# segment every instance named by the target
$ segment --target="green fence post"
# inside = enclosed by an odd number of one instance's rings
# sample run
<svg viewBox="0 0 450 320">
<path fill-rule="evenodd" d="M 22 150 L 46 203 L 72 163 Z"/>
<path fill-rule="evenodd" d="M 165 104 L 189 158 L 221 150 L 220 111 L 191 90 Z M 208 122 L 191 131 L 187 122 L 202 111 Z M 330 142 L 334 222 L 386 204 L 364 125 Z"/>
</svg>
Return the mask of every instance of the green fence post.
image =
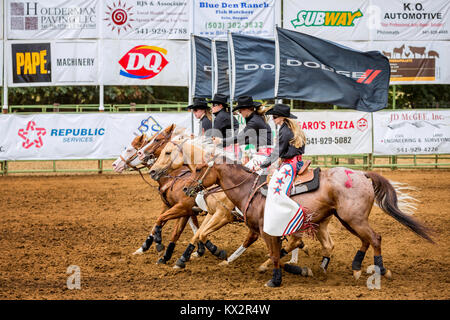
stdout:
<svg viewBox="0 0 450 320">
<path fill-rule="evenodd" d="M 102 174 L 103 170 L 103 160 L 98 160 L 98 174 Z"/>
<path fill-rule="evenodd" d="M 53 160 L 53 172 L 56 172 L 56 162 L 57 161 Z"/>
<path fill-rule="evenodd" d="M 393 110 L 397 109 L 396 108 L 396 85 L 393 85 L 393 98 L 392 102 Z"/>
</svg>

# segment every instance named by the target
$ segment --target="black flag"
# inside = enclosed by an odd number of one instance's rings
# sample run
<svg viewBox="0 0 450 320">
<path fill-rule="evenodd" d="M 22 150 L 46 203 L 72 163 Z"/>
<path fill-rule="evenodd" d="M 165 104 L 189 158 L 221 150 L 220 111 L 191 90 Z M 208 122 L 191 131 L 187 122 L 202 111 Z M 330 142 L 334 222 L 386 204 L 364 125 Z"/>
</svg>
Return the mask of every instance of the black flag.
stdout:
<svg viewBox="0 0 450 320">
<path fill-rule="evenodd" d="M 329 103 L 344 107 L 371 112 L 387 107 L 390 76 L 390 67 L 388 59 L 377 51 L 363 52 L 348 48 L 338 44 L 298 32 L 277 28 L 277 39 L 276 50 L 277 60 L 275 92 L 277 98 L 297 99 L 314 102 Z"/>
<path fill-rule="evenodd" d="M 251 96 L 255 99 L 269 99 L 274 98 L 275 68 L 275 41 L 268 39 L 231 33 L 231 43 L 228 44 L 231 51 L 232 65 L 233 70 L 232 75 L 232 83 L 233 97 L 237 97 L 247 95 Z"/>
<path fill-rule="evenodd" d="M 215 68 L 214 72 L 215 78 L 215 92 L 223 94 L 227 96 L 231 95 L 230 94 L 229 87 L 229 76 L 228 53 L 228 46 L 227 41 L 214 40 L 214 46 L 215 50 L 213 52 L 215 59 L 214 68 Z"/>
<path fill-rule="evenodd" d="M 192 86 L 194 90 L 193 95 L 195 97 L 212 98 L 212 85 L 211 62 L 211 40 L 208 38 L 196 36 L 193 36 L 193 46 L 192 50 L 193 56 L 193 81 Z"/>
</svg>

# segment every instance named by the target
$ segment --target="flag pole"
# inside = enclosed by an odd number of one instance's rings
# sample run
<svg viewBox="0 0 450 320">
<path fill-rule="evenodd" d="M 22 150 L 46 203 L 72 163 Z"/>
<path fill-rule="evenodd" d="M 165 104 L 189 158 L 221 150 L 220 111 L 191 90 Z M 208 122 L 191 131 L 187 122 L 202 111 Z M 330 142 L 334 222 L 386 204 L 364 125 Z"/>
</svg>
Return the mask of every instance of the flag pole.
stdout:
<svg viewBox="0 0 450 320">
<path fill-rule="evenodd" d="M 232 82 L 234 74 L 233 69 L 234 66 L 232 62 L 232 58 L 233 54 L 232 55 L 233 46 L 231 33 L 228 29 L 228 59 L 229 81 L 230 101 L 229 106 L 230 104 L 230 106 L 231 128 L 233 140 L 235 135 L 234 132 L 233 110 L 234 90 L 233 82 Z"/>
</svg>

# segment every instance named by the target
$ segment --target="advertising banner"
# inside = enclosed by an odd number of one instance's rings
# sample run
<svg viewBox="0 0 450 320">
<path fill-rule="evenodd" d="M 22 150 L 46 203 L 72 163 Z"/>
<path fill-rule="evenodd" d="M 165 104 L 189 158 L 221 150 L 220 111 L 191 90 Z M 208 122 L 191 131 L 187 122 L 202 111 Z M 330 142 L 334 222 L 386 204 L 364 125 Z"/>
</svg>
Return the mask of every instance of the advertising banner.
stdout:
<svg viewBox="0 0 450 320">
<path fill-rule="evenodd" d="M 193 36 L 192 42 L 193 64 L 194 64 L 193 71 L 193 81 L 192 85 L 193 89 L 193 96 L 196 97 L 212 98 L 212 71 L 211 40 L 208 38 L 196 36 Z"/>
<path fill-rule="evenodd" d="M 108 39 L 189 39 L 189 5 L 190 1 L 186 0 L 168 1 L 152 1 L 130 0 L 102 0 L 102 18 L 103 38 Z"/>
<path fill-rule="evenodd" d="M 276 48 L 276 60 L 275 97 L 279 98 L 296 99 L 314 102 L 331 103 L 336 105 L 361 111 L 376 111 L 387 107 L 390 75 L 390 68 L 388 59 L 377 51 L 361 52 L 335 43 L 298 32 L 284 29 L 276 28 L 277 33 Z"/>
<path fill-rule="evenodd" d="M 103 56 L 101 70 L 101 79 L 105 85 L 152 85 L 175 86 L 188 86 L 189 62 L 189 41 L 167 40 L 136 40 L 132 41 L 120 40 L 103 40 Z"/>
<path fill-rule="evenodd" d="M 190 132 L 191 122 L 191 115 L 187 112 L 181 113 L 148 113 L 114 114 L 101 113 L 91 114 L 44 114 L 22 115 L 0 115 L 0 160 L 46 160 L 69 159 L 105 159 L 117 157 L 130 142 L 136 134 L 144 133 L 150 136 L 173 123 L 180 127 L 186 127 Z"/>
<path fill-rule="evenodd" d="M 232 62 L 231 64 L 233 69 L 232 76 L 232 86 L 233 97 L 237 97 L 247 95 L 251 96 L 255 99 L 270 99 L 274 98 L 275 68 L 275 41 L 273 40 L 250 36 L 235 34 L 231 33 L 229 42 L 230 46 Z"/>
<path fill-rule="evenodd" d="M 325 39 L 332 40 L 369 40 L 369 34 L 370 12 L 369 8 L 370 4 L 370 0 L 353 0 L 339 1 L 331 0 L 311 1 L 283 0 L 283 28 L 301 32 Z"/>
<path fill-rule="evenodd" d="M 426 154 L 441 154 L 450 153 L 450 111 L 432 111 L 419 110 L 415 111 L 388 111 L 378 112 L 373 114 L 374 131 L 374 154 L 379 155 Z"/>
<path fill-rule="evenodd" d="M 14 87 L 29 86 L 79 85 L 94 85 L 98 84 L 98 54 L 97 41 L 87 40 L 75 41 L 56 40 L 52 41 L 6 41 L 8 77 L 8 86 Z"/>
<path fill-rule="evenodd" d="M 228 51 L 228 45 L 227 41 L 217 40 L 213 41 L 213 45 L 214 69 L 214 93 L 219 93 L 228 96 L 230 95 L 229 80 L 229 74 Z"/>
<path fill-rule="evenodd" d="M 447 0 L 413 0 L 409 1 L 391 0 L 372 0 L 371 13 L 372 15 L 371 20 L 372 24 L 370 40 L 398 40 L 421 41 L 450 40 L 450 2 Z"/>
<path fill-rule="evenodd" d="M 100 0 L 41 0 L 37 1 L 21 0 L 6 0 L 7 20 L 7 39 L 75 39 L 98 38 L 99 34 Z"/>
<path fill-rule="evenodd" d="M 357 111 L 345 112 L 339 112 L 328 111 L 324 112 L 293 112 L 298 117 L 297 121 L 307 137 L 307 143 L 305 149 L 305 155 L 334 155 L 355 154 L 372 153 L 372 133 L 371 114 Z"/>
<path fill-rule="evenodd" d="M 194 34 L 211 38 L 219 38 L 226 39 L 228 31 L 248 35 L 252 35 L 267 38 L 274 38 L 274 28 L 276 24 L 280 24 L 279 18 L 281 15 L 280 10 L 281 1 L 271 0 L 255 0 L 251 1 L 231 0 L 224 1 L 214 0 L 206 1 L 192 0 L 191 23 L 192 29 Z"/>
</svg>

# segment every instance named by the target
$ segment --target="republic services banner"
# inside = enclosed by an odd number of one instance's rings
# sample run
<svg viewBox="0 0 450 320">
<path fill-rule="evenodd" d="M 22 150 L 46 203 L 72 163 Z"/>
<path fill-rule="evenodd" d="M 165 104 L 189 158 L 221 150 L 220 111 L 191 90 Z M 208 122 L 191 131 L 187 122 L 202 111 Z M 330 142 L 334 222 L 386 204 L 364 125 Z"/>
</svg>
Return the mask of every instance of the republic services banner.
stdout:
<svg viewBox="0 0 450 320">
<path fill-rule="evenodd" d="M 186 0 L 168 1 L 152 1 L 130 0 L 102 0 L 102 17 L 103 37 L 106 39 L 180 39 L 189 40 L 189 9 L 190 1 Z"/>
<path fill-rule="evenodd" d="M 376 51 L 363 52 L 352 49 L 302 33 L 279 28 L 277 28 L 276 49 L 276 60 L 275 97 L 279 98 L 296 99 L 314 102 L 331 103 L 343 107 L 372 112 L 387 107 L 390 72 L 389 60 L 380 53 Z"/>
<path fill-rule="evenodd" d="M 229 78 L 229 73 L 228 50 L 228 45 L 227 41 L 214 40 L 212 44 L 213 51 L 214 67 L 214 93 L 219 93 L 228 96 L 230 95 Z"/>
<path fill-rule="evenodd" d="M 7 19 L 6 24 L 8 39 L 66 39 L 70 38 L 75 39 L 98 38 L 99 34 L 100 4 L 101 0 L 41 0 L 37 1 L 21 0 L 4 0 L 6 3 Z"/>
<path fill-rule="evenodd" d="M 0 115 L 0 160 L 47 160 L 70 159 L 106 159 L 118 157 L 125 147 L 129 145 L 136 134 L 144 133 L 150 136 L 173 123 L 180 127 L 191 128 L 191 114 L 186 112 L 176 114 L 166 113 L 147 113 L 113 114 L 104 113 L 86 114 L 66 114 Z"/>
<path fill-rule="evenodd" d="M 355 154 L 372 153 L 372 133 L 371 114 L 369 113 L 355 111 L 341 112 L 332 111 L 308 112 L 292 112 L 298 117 L 297 121 L 307 137 L 307 143 L 305 149 L 305 155 L 334 155 Z"/>
<path fill-rule="evenodd" d="M 103 84 L 108 85 L 152 85 L 175 86 L 188 86 L 189 50 L 189 42 L 180 40 L 103 40 L 103 56 L 101 69 L 100 73 Z"/>
<path fill-rule="evenodd" d="M 67 40 L 37 41 L 17 41 L 5 41 L 6 49 L 6 57 L 5 61 L 8 72 L 8 86 L 14 87 L 33 86 L 79 85 L 94 85 L 98 84 L 98 48 L 97 41 L 93 40 L 87 40 L 71 41 Z"/>
<path fill-rule="evenodd" d="M 192 44 L 193 62 L 193 77 L 192 81 L 193 95 L 195 97 L 212 98 L 212 71 L 211 40 L 208 38 L 196 36 L 193 36 L 191 44 Z"/>
<path fill-rule="evenodd" d="M 232 0 L 223 1 L 213 0 L 208 1 L 192 0 L 191 19 L 191 26 L 193 34 L 217 39 L 217 38 L 226 39 L 228 31 L 238 33 L 257 36 L 267 38 L 274 38 L 274 26 L 280 23 L 279 18 L 281 15 L 281 1 L 271 0 L 254 0 L 250 1 Z"/>
<path fill-rule="evenodd" d="M 232 78 L 232 96 L 237 97 L 245 95 L 249 95 L 256 99 L 270 99 L 274 98 L 275 68 L 275 41 L 268 39 L 231 33 L 228 41 L 231 52 Z"/>
<path fill-rule="evenodd" d="M 389 111 L 377 112 L 373 114 L 374 132 L 374 154 L 379 155 L 423 154 L 443 154 L 450 153 L 450 111 L 416 110 L 418 111 Z"/>
</svg>

